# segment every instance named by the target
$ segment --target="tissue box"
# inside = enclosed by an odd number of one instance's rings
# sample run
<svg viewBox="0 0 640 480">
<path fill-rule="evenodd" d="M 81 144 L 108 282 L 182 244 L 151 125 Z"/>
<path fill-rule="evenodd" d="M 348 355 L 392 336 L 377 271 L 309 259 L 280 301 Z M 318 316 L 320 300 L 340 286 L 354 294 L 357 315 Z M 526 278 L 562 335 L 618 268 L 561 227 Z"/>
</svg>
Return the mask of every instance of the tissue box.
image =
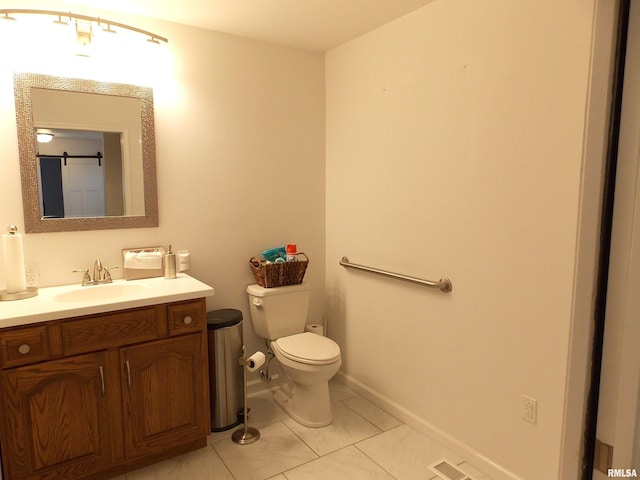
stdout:
<svg viewBox="0 0 640 480">
<path fill-rule="evenodd" d="M 163 264 L 163 259 L 166 252 L 164 247 L 159 246 L 157 247 L 131 248 L 122 250 L 123 260 L 123 276 L 125 280 L 131 280 L 156 277 L 161 277 L 164 275 Z"/>
</svg>

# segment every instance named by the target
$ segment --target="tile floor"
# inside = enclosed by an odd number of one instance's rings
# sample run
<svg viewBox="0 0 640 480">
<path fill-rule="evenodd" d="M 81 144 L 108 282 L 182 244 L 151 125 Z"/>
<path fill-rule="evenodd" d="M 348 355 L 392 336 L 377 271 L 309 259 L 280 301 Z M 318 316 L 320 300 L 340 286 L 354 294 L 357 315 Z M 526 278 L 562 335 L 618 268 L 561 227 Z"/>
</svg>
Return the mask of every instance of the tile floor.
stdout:
<svg viewBox="0 0 640 480">
<path fill-rule="evenodd" d="M 381 480 L 432 480 L 438 478 L 427 466 L 445 457 L 458 465 L 476 480 L 491 480 L 458 456 L 402 423 L 370 402 L 333 380 L 330 384 L 334 420 L 331 425 L 319 429 L 303 427 L 291 419 L 272 401 L 271 394 L 267 392 L 248 398 L 251 410 L 250 425 L 259 429 L 261 436 L 257 442 L 243 446 L 232 443 L 230 436 L 236 428 L 210 435 L 207 447 L 127 474 L 112 480 L 314 480 L 318 479 Z"/>
</svg>

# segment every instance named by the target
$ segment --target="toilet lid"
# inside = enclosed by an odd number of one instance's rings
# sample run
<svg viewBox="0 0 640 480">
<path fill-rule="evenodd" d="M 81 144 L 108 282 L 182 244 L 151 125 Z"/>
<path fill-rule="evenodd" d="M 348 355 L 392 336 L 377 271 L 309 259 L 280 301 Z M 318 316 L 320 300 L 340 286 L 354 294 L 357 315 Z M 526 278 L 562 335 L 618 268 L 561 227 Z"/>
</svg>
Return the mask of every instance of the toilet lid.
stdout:
<svg viewBox="0 0 640 480">
<path fill-rule="evenodd" d="M 280 338 L 274 341 L 280 353 L 285 357 L 298 362 L 310 364 L 328 364 L 337 361 L 340 357 L 340 347 L 332 340 L 323 336 L 309 332 L 302 333 Z"/>
</svg>

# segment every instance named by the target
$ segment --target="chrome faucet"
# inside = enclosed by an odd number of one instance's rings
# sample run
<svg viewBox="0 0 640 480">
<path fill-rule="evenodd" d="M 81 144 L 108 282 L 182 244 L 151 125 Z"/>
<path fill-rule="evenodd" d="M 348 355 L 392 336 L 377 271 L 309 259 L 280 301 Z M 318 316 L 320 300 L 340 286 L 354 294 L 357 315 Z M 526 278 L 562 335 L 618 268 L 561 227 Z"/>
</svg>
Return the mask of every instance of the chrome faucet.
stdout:
<svg viewBox="0 0 640 480">
<path fill-rule="evenodd" d="M 101 261 L 97 258 L 94 263 L 93 272 L 93 283 L 97 283 L 103 280 L 102 275 L 103 267 Z"/>
<path fill-rule="evenodd" d="M 89 273 L 89 269 L 77 269 L 72 272 L 78 272 L 83 273 L 82 286 L 98 285 L 112 283 L 112 278 L 110 272 L 111 269 L 118 268 L 117 266 L 109 267 L 103 267 L 102 262 L 97 258 L 94 263 L 93 272 L 93 279 Z"/>
</svg>

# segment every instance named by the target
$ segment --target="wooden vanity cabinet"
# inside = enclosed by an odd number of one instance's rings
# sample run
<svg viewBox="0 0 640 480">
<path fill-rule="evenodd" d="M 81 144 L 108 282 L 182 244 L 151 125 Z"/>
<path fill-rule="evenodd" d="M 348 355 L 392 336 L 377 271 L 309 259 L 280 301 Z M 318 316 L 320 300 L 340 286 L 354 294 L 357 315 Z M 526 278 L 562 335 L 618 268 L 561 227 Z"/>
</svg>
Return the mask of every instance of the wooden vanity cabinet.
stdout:
<svg viewBox="0 0 640 480">
<path fill-rule="evenodd" d="M 106 366 L 104 353 L 93 353 L 72 358 L 50 361 L 13 369 L 3 372 L 3 405 L 4 429 L 2 454 L 6 479 L 44 479 L 79 478 L 83 475 L 109 468 L 112 457 L 112 441 L 109 403 L 113 402 L 102 391 L 102 376 Z"/>
<path fill-rule="evenodd" d="M 210 429 L 206 329 L 206 309 L 204 299 L 186 301 L 64 320 L 56 320 L 40 324 L 0 329 L 0 376 L 2 415 L 0 442 L 5 480 L 97 479 L 110 477 L 177 454 L 204 446 Z"/>
<path fill-rule="evenodd" d="M 126 374 L 123 378 L 123 395 L 125 416 L 126 450 L 131 456 L 137 456 L 155 453 L 173 445 L 187 443 L 202 436 L 202 428 L 206 423 L 206 407 L 204 395 L 194 395 L 194 392 L 202 388 L 203 364 L 200 357 L 202 342 L 202 334 L 192 334 L 179 337 L 128 347 L 121 350 L 121 356 L 126 369 Z"/>
</svg>

